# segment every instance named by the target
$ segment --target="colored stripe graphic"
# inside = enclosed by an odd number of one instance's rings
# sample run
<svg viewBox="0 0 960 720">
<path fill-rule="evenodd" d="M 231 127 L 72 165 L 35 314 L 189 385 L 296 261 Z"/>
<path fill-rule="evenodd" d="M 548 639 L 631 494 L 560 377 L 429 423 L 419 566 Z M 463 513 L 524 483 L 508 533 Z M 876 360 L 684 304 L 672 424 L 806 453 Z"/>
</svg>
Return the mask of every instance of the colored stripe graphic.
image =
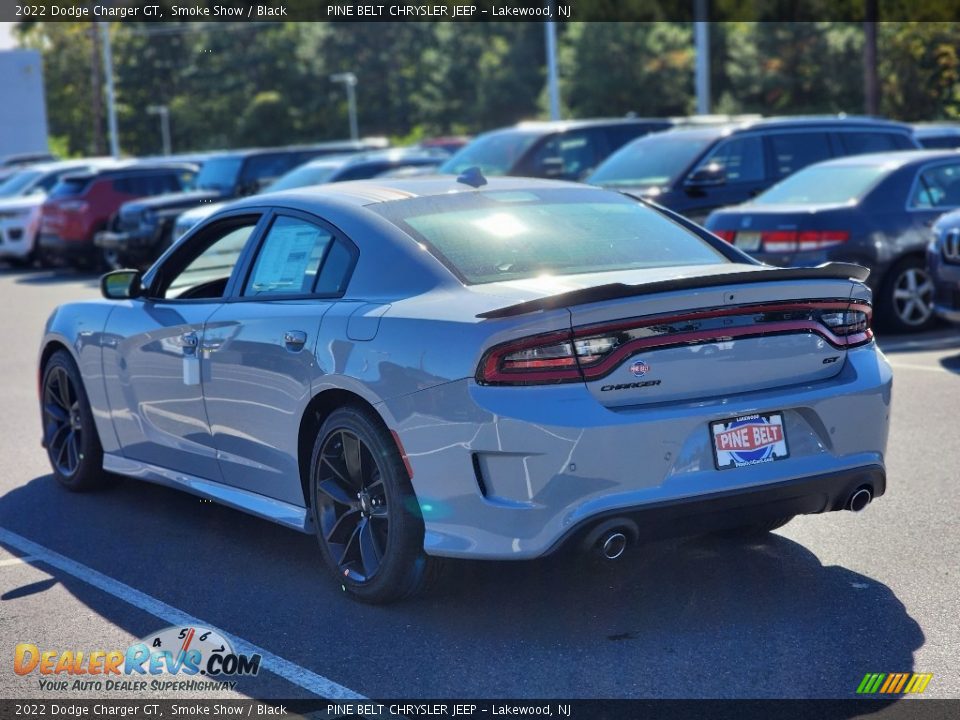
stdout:
<svg viewBox="0 0 960 720">
<path fill-rule="evenodd" d="M 933 673 L 922 673 L 920 674 L 914 674 L 904 690 L 905 693 L 923 693 L 933 676 Z"/>
<path fill-rule="evenodd" d="M 933 676 L 933 673 L 866 673 L 856 690 L 856 694 L 878 694 L 923 693 Z"/>
</svg>

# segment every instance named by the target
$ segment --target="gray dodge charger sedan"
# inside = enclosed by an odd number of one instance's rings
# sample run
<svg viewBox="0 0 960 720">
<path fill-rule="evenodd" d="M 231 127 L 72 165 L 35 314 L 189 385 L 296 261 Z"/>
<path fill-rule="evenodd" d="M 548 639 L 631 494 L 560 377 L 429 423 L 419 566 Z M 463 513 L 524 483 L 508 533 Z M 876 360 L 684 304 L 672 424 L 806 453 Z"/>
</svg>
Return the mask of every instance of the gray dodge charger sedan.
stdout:
<svg viewBox="0 0 960 720">
<path fill-rule="evenodd" d="M 664 535 L 712 531 L 765 532 L 802 513 L 861 509 L 883 492 L 892 371 L 872 340 L 870 295 L 862 267 L 840 264 L 800 269 L 768 268 L 670 211 L 605 190 L 561 182 L 486 178 L 472 170 L 459 177 L 359 182 L 247 198 L 227 206 L 191 230 L 145 273 L 118 270 L 102 278 L 103 300 L 61 305 L 48 321 L 39 359 L 43 440 L 57 480 L 76 491 L 101 483 L 105 471 L 172 486 L 317 536 L 323 559 L 348 593 L 365 602 L 387 602 L 411 594 L 435 578 L 442 557 L 518 559 L 540 557 L 562 546 L 589 548 L 613 560 L 635 543 Z"/>
</svg>

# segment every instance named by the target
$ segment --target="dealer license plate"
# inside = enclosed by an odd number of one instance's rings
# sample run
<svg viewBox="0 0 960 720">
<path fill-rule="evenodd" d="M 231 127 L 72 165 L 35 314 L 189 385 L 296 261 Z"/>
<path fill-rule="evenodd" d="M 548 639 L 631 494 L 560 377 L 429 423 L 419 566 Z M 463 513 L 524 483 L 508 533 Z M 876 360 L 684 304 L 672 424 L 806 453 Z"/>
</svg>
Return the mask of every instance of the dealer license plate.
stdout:
<svg viewBox="0 0 960 720">
<path fill-rule="evenodd" d="M 716 469 L 729 469 L 786 459 L 789 454 L 782 412 L 772 412 L 744 416 L 710 423 Z"/>
</svg>

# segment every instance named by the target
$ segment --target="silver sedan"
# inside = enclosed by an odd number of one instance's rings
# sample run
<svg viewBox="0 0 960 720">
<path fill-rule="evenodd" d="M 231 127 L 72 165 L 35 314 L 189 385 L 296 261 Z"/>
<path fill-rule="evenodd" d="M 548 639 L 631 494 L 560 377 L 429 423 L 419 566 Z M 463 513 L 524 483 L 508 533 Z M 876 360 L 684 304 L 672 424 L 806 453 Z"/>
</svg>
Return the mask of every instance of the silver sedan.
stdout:
<svg viewBox="0 0 960 720">
<path fill-rule="evenodd" d="M 891 369 L 873 342 L 866 270 L 848 264 L 786 270 L 764 266 L 676 214 L 613 192 L 569 183 L 505 178 L 488 181 L 474 170 L 463 176 L 349 183 L 249 198 L 227 206 L 191 230 L 145 273 L 121 270 L 103 276 L 103 300 L 64 304 L 48 320 L 39 361 L 44 444 L 57 479 L 70 490 L 83 490 L 102 482 L 106 471 L 179 488 L 318 537 L 323 559 L 349 595 L 366 602 L 386 602 L 410 595 L 435 578 L 442 558 L 533 559 L 564 545 L 582 546 L 613 560 L 637 542 L 669 534 L 728 530 L 765 533 L 798 514 L 862 508 L 886 489 L 884 462 L 891 387 Z"/>
</svg>

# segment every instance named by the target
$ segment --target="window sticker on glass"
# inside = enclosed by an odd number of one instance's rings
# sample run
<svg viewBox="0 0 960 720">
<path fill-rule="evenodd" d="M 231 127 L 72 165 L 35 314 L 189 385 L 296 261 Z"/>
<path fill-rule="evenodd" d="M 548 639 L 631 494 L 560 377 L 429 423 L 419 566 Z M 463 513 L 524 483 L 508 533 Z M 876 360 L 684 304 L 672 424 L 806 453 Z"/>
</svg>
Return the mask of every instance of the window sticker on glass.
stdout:
<svg viewBox="0 0 960 720">
<path fill-rule="evenodd" d="M 292 218 L 280 217 L 272 226 L 264 242 L 245 290 L 244 295 L 256 295 L 266 293 L 280 293 L 297 294 L 310 292 L 324 253 L 332 238 L 328 232 L 312 224 Z"/>
</svg>

